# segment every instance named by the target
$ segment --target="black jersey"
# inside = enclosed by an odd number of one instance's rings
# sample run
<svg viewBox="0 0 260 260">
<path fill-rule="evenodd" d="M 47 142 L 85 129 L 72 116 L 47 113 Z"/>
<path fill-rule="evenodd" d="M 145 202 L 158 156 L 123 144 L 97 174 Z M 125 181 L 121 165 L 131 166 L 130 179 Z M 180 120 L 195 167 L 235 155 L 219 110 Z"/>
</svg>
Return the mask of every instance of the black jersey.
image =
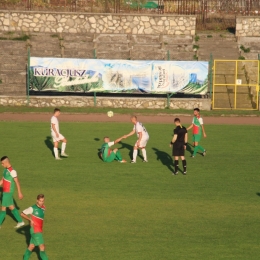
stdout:
<svg viewBox="0 0 260 260">
<path fill-rule="evenodd" d="M 187 133 L 187 129 L 183 126 L 177 126 L 174 130 L 174 135 L 177 135 L 177 138 L 175 142 L 178 142 L 185 143 L 185 134 Z"/>
</svg>

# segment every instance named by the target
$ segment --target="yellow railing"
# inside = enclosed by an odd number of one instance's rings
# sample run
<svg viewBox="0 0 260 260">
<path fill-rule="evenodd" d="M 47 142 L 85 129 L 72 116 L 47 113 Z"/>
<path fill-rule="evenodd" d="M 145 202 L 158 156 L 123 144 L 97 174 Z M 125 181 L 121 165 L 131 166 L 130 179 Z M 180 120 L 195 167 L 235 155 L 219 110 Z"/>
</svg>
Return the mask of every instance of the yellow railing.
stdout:
<svg viewBox="0 0 260 260">
<path fill-rule="evenodd" d="M 212 109 L 229 109 L 252 110 L 258 110 L 259 78 L 260 68 L 260 61 L 256 60 L 214 60 L 213 71 L 213 82 L 212 105 Z"/>
</svg>

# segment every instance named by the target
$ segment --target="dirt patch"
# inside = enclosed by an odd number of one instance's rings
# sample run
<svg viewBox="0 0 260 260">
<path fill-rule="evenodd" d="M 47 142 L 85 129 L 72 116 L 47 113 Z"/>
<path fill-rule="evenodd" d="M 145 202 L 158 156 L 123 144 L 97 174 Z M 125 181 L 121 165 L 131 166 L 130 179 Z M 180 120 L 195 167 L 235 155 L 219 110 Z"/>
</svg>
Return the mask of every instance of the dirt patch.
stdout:
<svg viewBox="0 0 260 260">
<path fill-rule="evenodd" d="M 130 115 L 115 114 L 111 119 L 105 114 L 72 114 L 62 113 L 60 116 L 60 121 L 67 122 L 130 122 Z M 32 122 L 46 122 L 50 121 L 52 114 L 44 113 L 0 113 L 0 121 L 9 121 Z M 241 125 L 245 124 L 256 125 L 260 125 L 260 117 L 204 117 L 204 124 L 228 124 Z M 191 123 L 192 119 L 192 113 L 190 116 L 184 115 L 142 115 L 138 116 L 139 120 L 144 123 L 164 123 L 169 124 L 173 123 L 174 117 L 179 117 L 182 123 L 187 124 Z"/>
</svg>

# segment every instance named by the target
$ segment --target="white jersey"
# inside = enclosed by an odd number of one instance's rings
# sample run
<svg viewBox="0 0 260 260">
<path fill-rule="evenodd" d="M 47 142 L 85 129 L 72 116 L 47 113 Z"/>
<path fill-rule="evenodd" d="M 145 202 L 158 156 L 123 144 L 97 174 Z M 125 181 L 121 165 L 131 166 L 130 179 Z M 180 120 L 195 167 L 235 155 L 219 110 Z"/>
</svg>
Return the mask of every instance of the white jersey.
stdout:
<svg viewBox="0 0 260 260">
<path fill-rule="evenodd" d="M 149 137 L 149 135 L 146 129 L 143 125 L 142 123 L 138 122 L 134 125 L 133 131 L 134 129 L 136 133 L 138 138 L 139 138 L 139 134 L 141 131 L 142 135 L 142 139 L 148 139 Z"/>
<path fill-rule="evenodd" d="M 51 121 L 51 134 L 54 135 L 55 135 L 55 133 L 52 127 L 52 124 L 54 124 L 57 132 L 59 133 L 59 122 L 57 118 L 58 117 L 52 116 Z"/>
</svg>

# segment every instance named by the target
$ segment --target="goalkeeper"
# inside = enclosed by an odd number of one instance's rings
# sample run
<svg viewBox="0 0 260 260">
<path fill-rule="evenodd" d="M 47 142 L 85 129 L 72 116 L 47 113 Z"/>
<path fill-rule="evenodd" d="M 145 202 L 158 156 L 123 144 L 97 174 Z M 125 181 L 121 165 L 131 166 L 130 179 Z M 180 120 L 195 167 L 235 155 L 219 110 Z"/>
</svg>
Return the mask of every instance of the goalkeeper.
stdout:
<svg viewBox="0 0 260 260">
<path fill-rule="evenodd" d="M 120 152 L 117 148 L 112 150 L 111 151 L 110 147 L 119 142 L 125 137 L 118 138 L 117 140 L 113 141 L 110 142 L 110 138 L 108 137 L 104 137 L 104 143 L 101 147 L 100 151 L 100 155 L 103 161 L 106 162 L 111 162 L 115 160 L 120 162 L 121 163 L 126 163 L 126 160 L 122 159 L 121 153 Z"/>
</svg>

